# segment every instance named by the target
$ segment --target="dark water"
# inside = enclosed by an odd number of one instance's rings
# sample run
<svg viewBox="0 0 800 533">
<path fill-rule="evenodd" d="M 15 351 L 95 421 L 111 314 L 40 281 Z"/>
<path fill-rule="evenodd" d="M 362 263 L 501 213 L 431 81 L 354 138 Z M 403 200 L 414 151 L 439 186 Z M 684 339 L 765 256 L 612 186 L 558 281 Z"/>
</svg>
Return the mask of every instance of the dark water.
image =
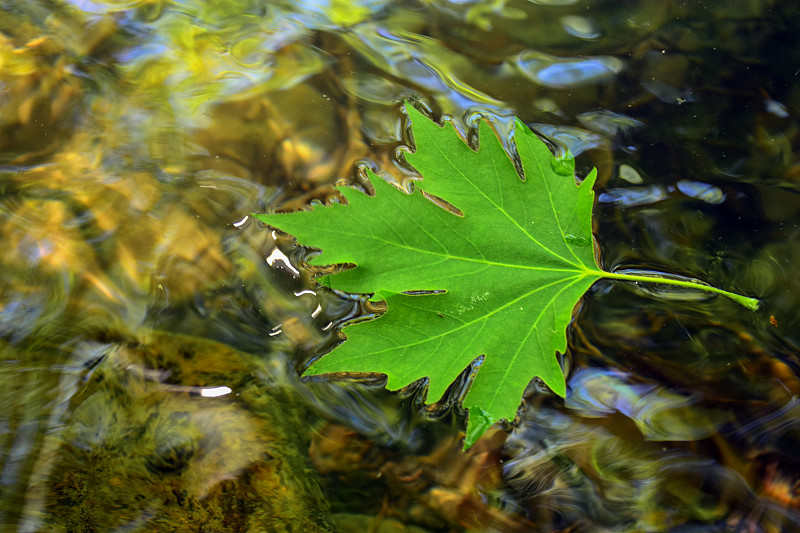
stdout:
<svg viewBox="0 0 800 533">
<path fill-rule="evenodd" d="M 418 1 L 27 1 L 0 2 L 0 391 L 0 523 L 3 531 L 582 531 L 800 531 L 800 391 L 798 285 L 800 222 L 800 7 L 793 1 L 624 2 L 576 0 Z M 597 166 L 596 234 L 601 262 L 606 269 L 645 269 L 698 278 L 764 301 L 754 314 L 725 299 L 610 281 L 598 282 L 577 307 L 563 361 L 570 391 L 564 401 L 532 382 L 515 422 L 494 428 L 467 453 L 460 452 L 465 415 L 457 406 L 468 382 L 462 378 L 437 406 L 423 404 L 424 383 L 391 394 L 375 376 L 299 381 L 299 371 L 337 342 L 340 324 L 373 311 L 365 301 L 325 292 L 303 266 L 307 252 L 253 221 L 248 214 L 327 198 L 336 180 L 357 183 L 359 166 L 371 166 L 391 181 L 402 182 L 413 174 L 394 155 L 409 141 L 400 105 L 410 98 L 437 119 L 445 115 L 469 142 L 479 116 L 490 122 L 512 155 L 511 120 L 516 115 L 561 151 L 575 153 L 579 176 Z"/>
</svg>

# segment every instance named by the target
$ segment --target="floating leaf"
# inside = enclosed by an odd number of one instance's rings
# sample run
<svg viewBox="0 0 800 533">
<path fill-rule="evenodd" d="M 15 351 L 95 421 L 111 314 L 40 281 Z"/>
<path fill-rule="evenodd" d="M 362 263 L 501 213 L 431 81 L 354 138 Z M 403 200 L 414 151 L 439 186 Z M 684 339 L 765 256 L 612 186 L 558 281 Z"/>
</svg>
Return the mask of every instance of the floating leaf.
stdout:
<svg viewBox="0 0 800 533">
<path fill-rule="evenodd" d="M 429 399 L 437 400 L 461 372 L 480 355 L 486 356 L 463 404 L 471 411 L 467 446 L 498 418 L 514 419 L 524 389 L 534 376 L 540 377 L 556 394 L 565 395 L 565 380 L 555 354 L 566 349 L 566 330 L 574 307 L 586 290 L 600 278 L 669 284 L 723 294 L 753 309 L 758 301 L 698 283 L 654 276 L 604 272 L 595 263 L 592 228 L 594 170 L 577 186 L 572 158 L 555 159 L 546 145 L 519 121 L 516 126 L 516 143 L 527 180 L 521 180 L 499 142 L 484 123 L 479 127 L 480 151 L 474 152 L 452 132 L 424 118 L 410 106 L 405 106 L 412 120 L 416 152 L 406 158 L 424 176 L 411 194 L 402 193 L 372 173 L 373 197 L 348 187 L 339 188 L 348 203 L 316 206 L 309 211 L 256 216 L 261 220 L 296 237 L 300 243 L 323 250 L 311 264 L 353 263 L 358 266 L 330 277 L 332 288 L 351 293 L 375 293 L 386 301 L 387 310 L 380 318 L 346 327 L 347 340 L 308 369 L 305 374 L 351 371 L 386 373 L 389 388 L 395 389 L 426 376 L 430 380 Z M 429 194 L 442 199 L 460 210 L 461 216 L 430 201 Z"/>
</svg>

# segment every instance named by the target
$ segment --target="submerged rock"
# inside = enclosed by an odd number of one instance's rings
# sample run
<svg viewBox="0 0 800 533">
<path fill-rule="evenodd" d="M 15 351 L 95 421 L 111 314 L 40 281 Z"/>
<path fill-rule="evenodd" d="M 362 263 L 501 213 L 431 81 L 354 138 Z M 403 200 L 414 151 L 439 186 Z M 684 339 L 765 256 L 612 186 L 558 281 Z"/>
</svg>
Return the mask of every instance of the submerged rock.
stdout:
<svg viewBox="0 0 800 533">
<path fill-rule="evenodd" d="M 292 531 L 324 532 L 336 530 L 328 519 L 326 504 L 306 453 L 310 431 L 305 413 L 279 364 L 267 366 L 252 357 L 217 343 L 179 335 L 151 332 L 137 339 L 121 337 L 103 345 L 94 366 L 70 404 L 64 426 L 48 434 L 48 457 L 39 461 L 34 477 L 40 480 L 31 492 L 42 497 L 35 503 L 29 498 L 21 522 L 34 526 L 29 530 L 74 532 L 124 529 L 128 531 L 196 531 L 235 532 Z M 271 385 L 263 384 L 268 373 Z"/>
</svg>

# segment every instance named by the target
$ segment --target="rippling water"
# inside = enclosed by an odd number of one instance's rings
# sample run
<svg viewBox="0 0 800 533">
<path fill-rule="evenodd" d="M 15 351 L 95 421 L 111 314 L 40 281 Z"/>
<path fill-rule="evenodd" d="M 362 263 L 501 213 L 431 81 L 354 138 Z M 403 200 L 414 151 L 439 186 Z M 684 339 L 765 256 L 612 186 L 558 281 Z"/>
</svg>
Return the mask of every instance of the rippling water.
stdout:
<svg viewBox="0 0 800 533">
<path fill-rule="evenodd" d="M 626 2 L 575 0 L 412 1 L 100 0 L 0 2 L 0 375 L 0 522 L 4 531 L 794 531 L 800 529 L 799 282 L 800 180 L 800 8 L 790 1 Z M 724 299 L 639 284 L 599 281 L 577 308 L 562 363 L 569 374 L 566 400 L 531 382 L 517 420 L 494 428 L 465 454 L 460 451 L 466 415 L 458 404 L 470 381 L 465 374 L 437 405 L 424 404 L 424 383 L 389 393 L 378 376 L 298 379 L 299 371 L 338 341 L 341 323 L 378 312 L 369 302 L 318 288 L 305 264 L 309 252 L 251 220 L 250 213 L 327 200 L 336 181 L 362 185 L 364 166 L 403 186 L 415 174 L 396 156 L 410 141 L 400 103 L 410 98 L 437 119 L 446 117 L 473 147 L 477 120 L 488 120 L 513 159 L 514 115 L 549 141 L 555 152 L 575 154 L 579 176 L 597 166 L 596 234 L 601 262 L 607 269 L 646 269 L 705 281 L 763 299 L 762 308 L 753 314 Z"/>
</svg>

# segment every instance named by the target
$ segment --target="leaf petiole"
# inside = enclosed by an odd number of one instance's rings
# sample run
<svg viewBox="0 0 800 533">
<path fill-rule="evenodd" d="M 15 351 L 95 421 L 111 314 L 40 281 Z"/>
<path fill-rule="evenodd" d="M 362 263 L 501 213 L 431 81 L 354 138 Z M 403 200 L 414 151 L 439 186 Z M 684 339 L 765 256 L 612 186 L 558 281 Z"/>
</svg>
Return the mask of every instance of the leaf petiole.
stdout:
<svg viewBox="0 0 800 533">
<path fill-rule="evenodd" d="M 664 284 L 715 293 L 728 297 L 743 306 L 751 310 L 757 310 L 760 304 L 759 299 L 744 296 L 708 285 L 700 283 L 682 280 L 673 279 L 657 276 L 636 275 L 603 271 L 602 276 L 606 278 L 629 281 L 651 283 Z"/>
</svg>

